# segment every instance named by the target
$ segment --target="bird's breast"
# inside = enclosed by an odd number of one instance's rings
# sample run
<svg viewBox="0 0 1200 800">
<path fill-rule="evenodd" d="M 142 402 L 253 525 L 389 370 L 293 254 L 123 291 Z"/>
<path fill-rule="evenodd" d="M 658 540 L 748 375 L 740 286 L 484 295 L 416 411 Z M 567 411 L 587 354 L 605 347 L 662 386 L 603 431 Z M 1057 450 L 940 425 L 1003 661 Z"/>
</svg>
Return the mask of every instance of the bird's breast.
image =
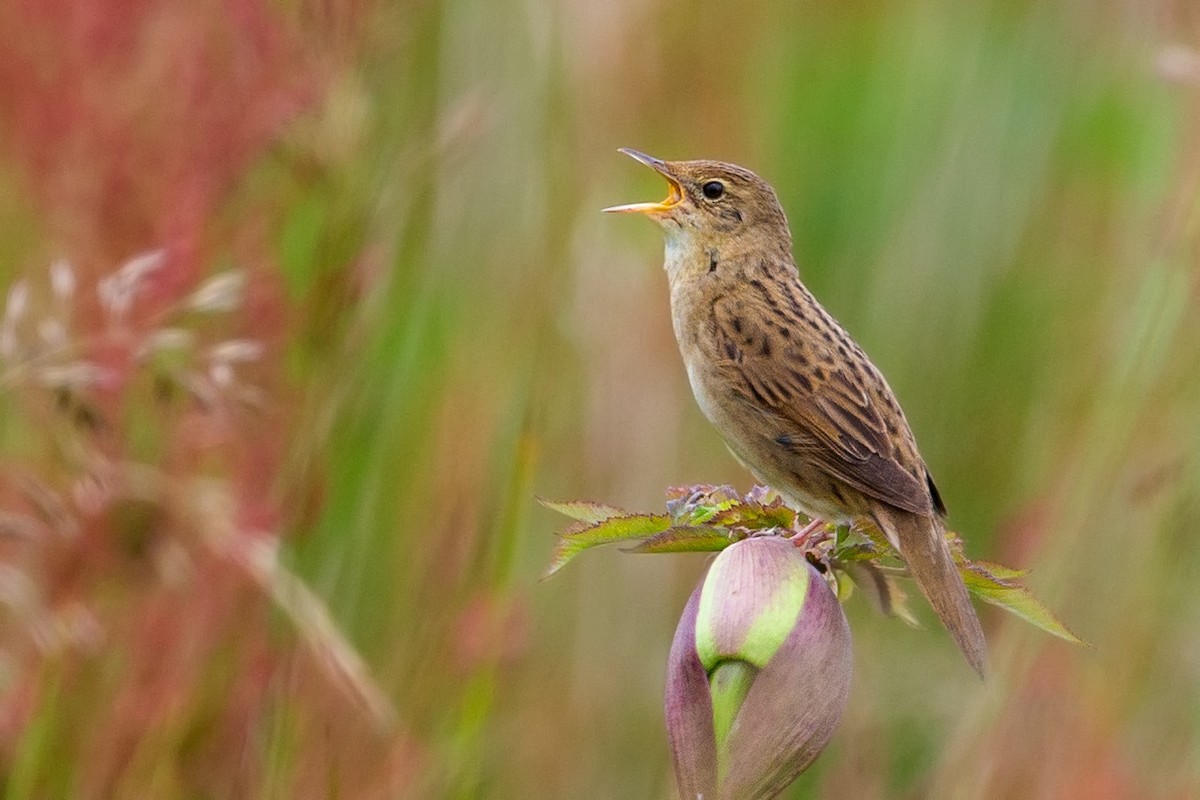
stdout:
<svg viewBox="0 0 1200 800">
<path fill-rule="evenodd" d="M 718 346 L 703 320 L 676 314 L 677 328 L 676 332 L 690 386 L 697 404 L 704 415 L 718 430 L 740 459 L 752 436 L 745 408 L 731 388 L 727 377 L 720 372 L 721 359 L 715 350 Z"/>
<path fill-rule="evenodd" d="M 705 367 L 693 358 L 684 356 L 685 366 L 692 391 L 697 403 L 705 417 L 720 427 L 719 417 L 723 416 L 720 402 L 712 390 L 714 383 L 705 373 Z"/>
</svg>

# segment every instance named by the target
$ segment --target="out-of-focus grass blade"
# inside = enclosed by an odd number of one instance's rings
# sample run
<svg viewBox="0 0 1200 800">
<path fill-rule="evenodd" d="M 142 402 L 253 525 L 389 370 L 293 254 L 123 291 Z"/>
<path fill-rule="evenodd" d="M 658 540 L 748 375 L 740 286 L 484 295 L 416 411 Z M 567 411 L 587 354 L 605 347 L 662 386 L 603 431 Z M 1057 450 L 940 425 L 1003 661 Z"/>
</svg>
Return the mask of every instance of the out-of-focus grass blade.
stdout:
<svg viewBox="0 0 1200 800">
<path fill-rule="evenodd" d="M 53 779 L 53 784 L 66 784 L 69 771 L 46 769 L 54 760 L 53 753 L 55 738 L 59 733 L 62 694 L 59 680 L 60 676 L 58 667 L 52 667 L 46 676 L 48 691 L 44 705 L 31 717 L 29 724 L 18 741 L 18 745 L 7 769 L 4 797 L 22 800 L 43 796 L 49 785 L 48 776 L 61 775 Z"/>
</svg>

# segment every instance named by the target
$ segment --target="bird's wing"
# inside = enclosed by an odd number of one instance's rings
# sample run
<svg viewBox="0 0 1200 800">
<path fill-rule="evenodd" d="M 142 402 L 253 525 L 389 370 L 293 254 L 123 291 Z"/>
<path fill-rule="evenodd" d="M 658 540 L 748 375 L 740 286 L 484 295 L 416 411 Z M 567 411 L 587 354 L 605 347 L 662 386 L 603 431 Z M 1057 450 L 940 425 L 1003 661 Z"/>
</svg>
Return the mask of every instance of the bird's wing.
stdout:
<svg viewBox="0 0 1200 800">
<path fill-rule="evenodd" d="M 805 331 L 795 329 L 810 322 L 771 314 L 768 308 L 749 314 L 732 302 L 716 302 L 710 324 L 718 340 L 719 368 L 725 375 L 727 384 L 742 401 L 757 433 L 771 441 L 785 466 L 790 458 L 805 466 L 815 466 L 865 495 L 904 510 L 927 516 L 944 511 L 913 442 L 911 433 L 885 381 L 840 328 L 829 342 L 821 334 L 823 328 Z"/>
</svg>

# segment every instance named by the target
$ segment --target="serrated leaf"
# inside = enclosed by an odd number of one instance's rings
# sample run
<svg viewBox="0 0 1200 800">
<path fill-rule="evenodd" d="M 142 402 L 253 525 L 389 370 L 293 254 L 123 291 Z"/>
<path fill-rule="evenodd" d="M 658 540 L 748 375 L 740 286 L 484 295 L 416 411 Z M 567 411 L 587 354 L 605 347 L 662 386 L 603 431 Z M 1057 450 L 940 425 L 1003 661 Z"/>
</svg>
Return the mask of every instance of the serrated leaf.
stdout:
<svg viewBox="0 0 1200 800">
<path fill-rule="evenodd" d="M 754 502 L 743 502 L 732 506 L 713 515 L 708 521 L 710 525 L 728 527 L 742 527 L 754 530 L 764 530 L 772 528 L 790 529 L 794 525 L 797 512 L 783 505 L 765 505 Z"/>
<path fill-rule="evenodd" d="M 666 510 L 678 524 L 684 525 L 704 523 L 714 514 L 741 502 L 741 498 L 733 488 L 728 486 L 697 485 L 685 487 L 671 487 L 667 492 Z"/>
<path fill-rule="evenodd" d="M 568 563 L 580 553 L 591 548 L 614 542 L 645 538 L 666 529 L 670 524 L 670 519 L 665 514 L 643 514 L 612 517 L 581 529 L 568 530 L 561 535 L 555 549 L 550 565 L 543 574 L 542 579 L 548 578 Z"/>
<path fill-rule="evenodd" d="M 873 557 L 877 562 L 895 563 L 897 561 L 903 562 L 903 559 L 882 531 L 876 526 L 872 524 L 868 524 L 854 528 L 847 537 L 847 541 L 851 541 L 853 536 L 858 535 L 876 550 Z"/>
<path fill-rule="evenodd" d="M 590 524 L 599 523 L 611 518 L 630 516 L 630 512 L 615 507 L 589 501 L 552 501 L 538 497 L 538 502 L 544 507 L 578 521 Z"/>
<path fill-rule="evenodd" d="M 968 565 L 963 565 L 959 570 L 969 591 L 986 602 L 1002 608 L 1043 630 L 1066 641 L 1087 646 L 1087 643 L 1065 627 L 1050 610 L 1034 597 L 1026 587 L 1015 584 L 1002 582 Z"/>
<path fill-rule="evenodd" d="M 625 552 L 636 553 L 705 552 L 712 552 L 721 550 L 743 537 L 734 536 L 727 530 L 705 526 L 673 526 L 648 538 L 636 546 L 625 549 Z"/>
<path fill-rule="evenodd" d="M 703 524 L 709 522 L 719 515 L 738 505 L 738 500 L 723 500 L 716 502 L 712 501 L 682 509 L 673 516 L 681 524 L 685 525 L 692 524 Z"/>
<path fill-rule="evenodd" d="M 841 547 L 857 543 L 871 541 L 865 535 L 845 525 L 837 525 L 834 530 L 834 543 L 835 547 Z"/>
<path fill-rule="evenodd" d="M 872 542 L 860 541 L 841 546 L 833 550 L 830 555 L 834 560 L 845 562 L 872 560 L 879 554 Z"/>
<path fill-rule="evenodd" d="M 980 560 L 976 560 L 969 563 L 975 568 L 983 571 L 1000 582 L 1003 583 L 1015 580 L 1023 577 L 1029 574 L 1029 570 L 1012 568 L 995 562 Z"/>
</svg>

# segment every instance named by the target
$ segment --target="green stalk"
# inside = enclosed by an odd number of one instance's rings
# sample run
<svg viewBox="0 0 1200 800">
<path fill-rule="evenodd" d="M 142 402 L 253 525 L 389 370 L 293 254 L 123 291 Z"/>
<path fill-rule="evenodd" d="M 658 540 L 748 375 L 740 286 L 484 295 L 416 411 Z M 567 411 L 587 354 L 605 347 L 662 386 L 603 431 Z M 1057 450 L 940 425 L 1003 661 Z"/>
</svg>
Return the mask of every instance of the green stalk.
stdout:
<svg viewBox="0 0 1200 800">
<path fill-rule="evenodd" d="M 718 787 L 722 784 L 727 773 L 729 748 L 728 739 L 738 712 L 748 693 L 758 671 L 752 664 L 739 660 L 721 661 L 709 674 L 710 694 L 712 700 L 714 737 L 716 745 Z"/>
</svg>

